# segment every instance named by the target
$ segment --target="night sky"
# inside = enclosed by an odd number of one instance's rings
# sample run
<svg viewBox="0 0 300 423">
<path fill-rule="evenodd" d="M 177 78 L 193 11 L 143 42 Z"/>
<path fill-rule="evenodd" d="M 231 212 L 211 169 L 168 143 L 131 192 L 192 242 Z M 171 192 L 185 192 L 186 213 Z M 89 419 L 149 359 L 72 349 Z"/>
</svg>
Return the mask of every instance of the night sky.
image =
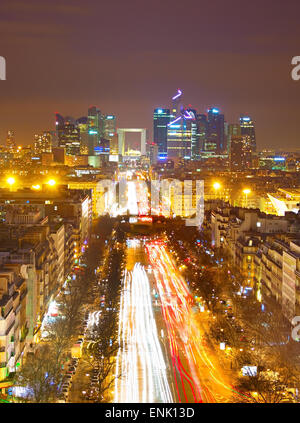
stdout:
<svg viewBox="0 0 300 423">
<path fill-rule="evenodd" d="M 86 115 L 89 105 L 97 105 L 103 113 L 116 113 L 119 127 L 146 127 L 152 130 L 152 114 L 155 107 L 169 105 L 169 99 L 181 87 L 186 105 L 190 104 L 201 112 L 213 105 L 221 109 L 229 123 L 237 122 L 241 113 L 250 114 L 256 122 L 258 148 L 274 148 L 293 149 L 300 148 L 300 81 L 293 81 L 290 76 L 292 56 L 300 55 L 300 0 L 216 0 L 212 1 L 192 0 L 107 0 L 28 0 L 24 1 L 0 0 L 0 55 L 7 59 L 7 81 L 0 81 L 0 142 L 4 143 L 4 135 L 8 129 L 14 129 L 18 144 L 32 143 L 34 133 L 44 130 L 54 129 L 54 112 L 77 117 Z"/>
</svg>

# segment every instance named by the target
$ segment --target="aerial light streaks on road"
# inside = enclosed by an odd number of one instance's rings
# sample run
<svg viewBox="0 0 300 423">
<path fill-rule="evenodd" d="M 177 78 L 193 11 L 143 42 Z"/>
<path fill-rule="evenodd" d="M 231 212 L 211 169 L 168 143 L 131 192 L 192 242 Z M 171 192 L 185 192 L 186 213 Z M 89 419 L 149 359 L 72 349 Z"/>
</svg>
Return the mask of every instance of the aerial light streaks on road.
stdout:
<svg viewBox="0 0 300 423">
<path fill-rule="evenodd" d="M 175 381 L 179 402 L 221 402 L 226 401 L 232 396 L 232 388 L 225 383 L 219 369 L 214 365 L 208 356 L 206 347 L 203 343 L 201 332 L 199 325 L 195 318 L 195 314 L 193 310 L 193 300 L 186 283 L 180 274 L 169 254 L 164 243 L 160 241 L 148 242 L 147 249 L 150 261 L 153 267 L 165 322 L 167 327 L 170 350 L 171 354 Z"/>
<path fill-rule="evenodd" d="M 132 403 L 145 402 L 159 402 L 168 403 L 173 401 L 167 377 L 166 366 L 158 336 L 157 328 L 153 313 L 149 281 L 143 266 L 139 264 L 135 264 L 133 271 L 125 273 L 124 284 L 121 297 L 119 323 L 119 330 L 118 334 L 120 347 L 117 355 L 116 370 L 115 393 L 115 402 L 123 403 L 124 402 Z"/>
</svg>

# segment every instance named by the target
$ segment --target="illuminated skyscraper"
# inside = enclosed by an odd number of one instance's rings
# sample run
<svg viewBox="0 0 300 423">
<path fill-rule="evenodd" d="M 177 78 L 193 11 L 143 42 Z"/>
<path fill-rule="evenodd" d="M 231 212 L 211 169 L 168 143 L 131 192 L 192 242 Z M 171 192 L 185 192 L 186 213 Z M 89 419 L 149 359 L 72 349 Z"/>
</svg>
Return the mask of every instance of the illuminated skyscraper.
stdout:
<svg viewBox="0 0 300 423">
<path fill-rule="evenodd" d="M 16 147 L 14 131 L 13 130 L 9 130 L 7 134 L 6 140 L 6 144 L 8 148 L 12 151 L 14 151 Z"/>
<path fill-rule="evenodd" d="M 167 136 L 167 158 L 178 158 L 191 159 L 192 149 L 192 133 L 194 136 L 194 143 L 195 141 L 197 132 L 195 123 L 196 123 L 194 111 L 190 113 L 187 109 L 184 109 L 181 103 L 182 97 L 182 91 L 178 89 L 178 91 L 176 95 L 172 97 L 172 104 L 171 121 L 168 125 Z M 191 125 L 193 121 L 194 125 Z"/>
<path fill-rule="evenodd" d="M 178 158 L 191 159 L 191 149 L 192 129 L 191 120 L 186 118 L 184 115 L 181 115 L 168 124 L 167 147 L 167 158 Z"/>
<path fill-rule="evenodd" d="M 76 120 L 76 126 L 79 130 L 80 131 L 81 149 L 81 153 L 82 153 L 88 149 L 89 134 L 88 133 L 88 118 L 86 117 L 81 117 Z"/>
<path fill-rule="evenodd" d="M 228 153 L 230 153 L 231 147 L 231 141 L 232 137 L 240 137 L 241 135 L 241 129 L 240 124 L 227 124 L 225 127 L 226 131 L 227 145 L 227 149 Z"/>
<path fill-rule="evenodd" d="M 161 156 L 167 154 L 167 143 L 168 125 L 170 121 L 170 110 L 163 108 L 155 108 L 153 116 L 153 138 L 154 142 L 158 147 L 158 154 Z"/>
<path fill-rule="evenodd" d="M 231 171 L 242 171 L 250 168 L 252 163 L 252 158 L 251 141 L 249 136 L 231 136 L 230 155 L 230 161 Z"/>
<path fill-rule="evenodd" d="M 103 118 L 103 137 L 108 140 L 111 141 L 114 136 L 115 136 L 116 132 L 116 116 L 114 115 L 105 115 Z"/>
<path fill-rule="evenodd" d="M 80 129 L 76 126 L 74 118 L 69 117 L 63 118 L 60 114 L 56 114 L 56 130 L 58 138 L 58 147 L 64 147 L 67 155 L 79 155 L 80 153 L 81 140 L 80 139 Z"/>
<path fill-rule="evenodd" d="M 205 151 L 213 151 L 217 153 L 222 153 L 226 148 L 224 140 L 224 115 L 220 113 L 218 108 L 212 107 L 214 108 L 209 109 L 208 112 L 207 134 L 207 138 L 205 142 Z"/>
<path fill-rule="evenodd" d="M 246 116 L 241 116 L 240 119 L 241 135 L 245 135 L 250 137 L 251 146 L 252 152 L 255 152 L 256 150 L 256 137 L 255 132 L 254 123 L 251 118 L 252 117 Z"/>
<path fill-rule="evenodd" d="M 51 153 L 52 151 L 52 134 L 49 132 L 45 132 L 41 134 L 36 134 L 34 140 L 34 152 L 37 156 L 38 155 L 42 153 Z"/>
<path fill-rule="evenodd" d="M 88 109 L 88 132 L 89 136 L 88 141 L 88 145 L 89 155 L 94 155 L 95 153 L 95 147 L 99 144 L 102 132 L 102 119 L 101 112 L 97 107 L 93 106 Z"/>
<path fill-rule="evenodd" d="M 191 131 L 191 158 L 195 160 L 200 158 L 199 157 L 199 139 L 198 134 L 197 117 L 197 113 L 196 109 L 188 108 L 186 109 L 190 117 Z"/>
<path fill-rule="evenodd" d="M 197 154 L 200 159 L 201 153 L 201 151 L 204 151 L 206 139 L 207 137 L 207 124 L 208 126 L 207 117 L 205 114 L 197 114 L 196 118 L 197 122 L 197 135 L 198 149 Z"/>
</svg>

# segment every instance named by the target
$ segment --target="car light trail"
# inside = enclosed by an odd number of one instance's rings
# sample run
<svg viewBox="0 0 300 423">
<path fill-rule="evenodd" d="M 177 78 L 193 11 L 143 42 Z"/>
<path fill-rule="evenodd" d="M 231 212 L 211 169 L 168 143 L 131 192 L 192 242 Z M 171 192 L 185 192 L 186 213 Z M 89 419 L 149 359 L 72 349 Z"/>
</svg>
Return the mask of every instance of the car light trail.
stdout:
<svg viewBox="0 0 300 423">
<path fill-rule="evenodd" d="M 149 281 L 145 271 L 144 267 L 139 264 L 135 264 L 133 271 L 125 273 L 124 284 L 121 297 L 118 335 L 120 348 L 117 355 L 116 366 L 115 397 L 114 401 L 119 403 L 158 402 L 168 403 L 173 401 L 167 377 L 166 366 L 158 336 L 157 328 L 153 313 Z"/>
<path fill-rule="evenodd" d="M 165 244 L 161 241 L 154 241 L 147 244 L 147 249 L 150 261 L 152 265 L 160 298 L 162 310 L 167 329 L 176 388 L 179 402 L 190 402 L 190 398 L 194 402 L 222 402 L 226 401 L 231 397 L 233 393 L 240 395 L 231 386 L 225 383 L 219 369 L 215 366 L 209 358 L 207 353 L 207 349 L 203 343 L 202 338 L 201 331 L 193 310 L 193 299 L 189 291 L 186 283 L 178 271 L 166 248 Z"/>
</svg>

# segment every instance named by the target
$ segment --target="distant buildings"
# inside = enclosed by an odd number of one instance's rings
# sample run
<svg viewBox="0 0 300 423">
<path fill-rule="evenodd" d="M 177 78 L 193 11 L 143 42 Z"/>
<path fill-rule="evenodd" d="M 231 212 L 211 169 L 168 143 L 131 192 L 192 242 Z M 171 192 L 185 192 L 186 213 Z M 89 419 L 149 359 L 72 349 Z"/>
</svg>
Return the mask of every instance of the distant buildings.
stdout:
<svg viewBox="0 0 300 423">
<path fill-rule="evenodd" d="M 226 122 L 224 116 L 217 107 L 212 107 L 207 110 L 207 114 L 202 114 L 190 106 L 186 107 L 183 104 L 183 93 L 179 88 L 177 92 L 172 98 L 170 108 L 161 107 L 154 109 L 153 120 L 153 140 L 158 145 L 159 153 L 159 159 L 164 160 L 167 158 L 201 161 L 209 158 L 224 158 L 229 157 L 231 150 L 232 138 L 243 137 L 242 144 L 233 146 L 233 167 L 243 167 L 240 160 L 238 164 L 235 156 L 238 149 L 243 150 L 246 157 L 247 166 L 252 167 L 252 155 L 256 150 L 256 140 L 254 124 L 251 118 L 247 116 L 241 116 L 239 123 L 229 124 Z M 251 151 L 251 158 L 248 157 Z"/>
</svg>

